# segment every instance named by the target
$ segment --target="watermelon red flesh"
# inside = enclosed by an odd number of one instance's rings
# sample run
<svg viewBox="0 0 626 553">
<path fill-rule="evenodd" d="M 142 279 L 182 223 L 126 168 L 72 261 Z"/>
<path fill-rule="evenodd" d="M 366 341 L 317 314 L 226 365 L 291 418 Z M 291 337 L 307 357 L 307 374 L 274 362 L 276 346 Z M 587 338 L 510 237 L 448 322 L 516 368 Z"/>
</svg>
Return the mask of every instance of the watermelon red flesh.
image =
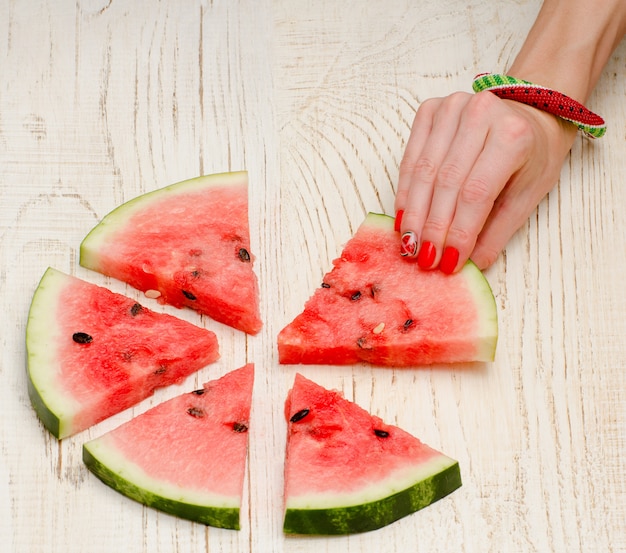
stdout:
<svg viewBox="0 0 626 553">
<path fill-rule="evenodd" d="M 284 408 L 288 424 L 288 441 L 285 468 L 285 532 L 301 534 L 339 534 L 368 531 L 381 527 L 428 505 L 453 491 L 461 485 L 458 462 L 431 448 L 398 427 L 385 424 L 380 418 L 371 415 L 355 404 L 345 399 L 337 392 L 327 390 L 298 374 Z"/>
<path fill-rule="evenodd" d="M 213 526 L 238 529 L 246 460 L 254 368 L 252 363 L 208 383 L 200 390 L 182 395 L 161 404 L 99 438 L 84 444 L 83 457 L 89 469 L 110 486 L 137 501 L 175 515 Z"/>
<path fill-rule="evenodd" d="M 84 266 L 123 281 L 159 300 L 179 308 L 187 306 L 218 321 L 251 334 L 257 334 L 261 327 L 257 280 L 253 268 L 254 257 L 251 252 L 248 219 L 247 172 L 238 172 L 212 175 L 181 182 L 136 198 L 113 210 L 90 232 L 81 245 L 80 263 Z"/>
<path fill-rule="evenodd" d="M 54 435 L 60 438 L 76 433 L 139 402 L 153 393 L 155 388 L 177 383 L 192 373 L 219 358 L 217 338 L 214 333 L 172 316 L 151 311 L 132 299 L 50 268 L 46 271 L 33 298 L 27 329 L 28 368 L 31 399 L 43 422 Z"/>
<path fill-rule="evenodd" d="M 400 236 L 394 229 L 394 220 L 388 216 L 369 214 L 354 236 L 346 245 L 340 257 L 333 262 L 333 270 L 325 275 L 322 285 L 307 302 L 303 312 L 281 331 L 277 339 L 280 363 L 351 364 L 362 361 L 385 366 L 411 366 L 425 364 L 493 360 L 497 338 L 497 315 L 492 291 L 482 274 L 471 261 L 457 274 L 445 275 L 439 271 L 422 271 L 417 264 L 400 257 Z"/>
</svg>

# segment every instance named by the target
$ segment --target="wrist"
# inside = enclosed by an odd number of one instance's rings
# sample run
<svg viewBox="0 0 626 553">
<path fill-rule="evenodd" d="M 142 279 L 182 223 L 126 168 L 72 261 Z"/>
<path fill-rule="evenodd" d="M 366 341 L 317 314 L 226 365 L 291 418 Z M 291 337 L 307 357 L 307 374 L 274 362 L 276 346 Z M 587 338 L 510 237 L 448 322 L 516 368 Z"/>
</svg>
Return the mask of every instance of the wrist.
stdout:
<svg viewBox="0 0 626 553">
<path fill-rule="evenodd" d="M 587 101 L 597 81 L 589 59 L 583 61 L 587 56 L 587 52 L 580 52 L 568 51 L 564 48 L 558 51 L 551 51 L 546 50 L 531 54 L 527 53 L 517 58 L 506 73 L 513 77 L 541 85 L 561 92 L 582 103 Z M 568 60 L 572 59 L 581 60 L 573 64 Z"/>
</svg>

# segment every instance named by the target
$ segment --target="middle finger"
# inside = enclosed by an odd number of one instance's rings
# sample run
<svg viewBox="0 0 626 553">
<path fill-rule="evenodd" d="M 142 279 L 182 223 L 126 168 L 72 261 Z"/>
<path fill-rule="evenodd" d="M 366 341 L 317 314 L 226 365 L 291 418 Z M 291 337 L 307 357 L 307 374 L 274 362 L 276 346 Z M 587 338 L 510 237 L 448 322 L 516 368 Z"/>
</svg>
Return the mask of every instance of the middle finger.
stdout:
<svg viewBox="0 0 626 553">
<path fill-rule="evenodd" d="M 410 183 L 403 215 L 401 228 L 403 243 L 412 244 L 413 248 L 406 248 L 403 254 L 411 256 L 417 255 L 423 245 L 424 240 L 422 235 L 431 207 L 436 180 L 442 163 L 458 130 L 460 117 L 464 107 L 471 96 L 463 93 L 458 93 L 445 98 L 440 104 L 432 119 L 432 124 L 428 138 L 415 160 L 409 177 Z"/>
</svg>

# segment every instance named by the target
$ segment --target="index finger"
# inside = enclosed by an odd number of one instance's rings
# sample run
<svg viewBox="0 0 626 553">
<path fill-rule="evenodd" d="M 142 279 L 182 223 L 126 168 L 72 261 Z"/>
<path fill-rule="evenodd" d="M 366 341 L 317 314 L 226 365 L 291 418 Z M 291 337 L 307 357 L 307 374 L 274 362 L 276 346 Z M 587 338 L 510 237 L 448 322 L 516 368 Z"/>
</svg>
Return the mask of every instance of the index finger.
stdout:
<svg viewBox="0 0 626 553">
<path fill-rule="evenodd" d="M 433 118 L 439 99 L 429 99 L 421 104 L 416 113 L 404 154 L 399 167 L 398 189 L 397 189 L 394 207 L 396 212 L 405 209 L 407 203 L 412 182 L 412 177 L 425 145 L 432 130 Z"/>
</svg>

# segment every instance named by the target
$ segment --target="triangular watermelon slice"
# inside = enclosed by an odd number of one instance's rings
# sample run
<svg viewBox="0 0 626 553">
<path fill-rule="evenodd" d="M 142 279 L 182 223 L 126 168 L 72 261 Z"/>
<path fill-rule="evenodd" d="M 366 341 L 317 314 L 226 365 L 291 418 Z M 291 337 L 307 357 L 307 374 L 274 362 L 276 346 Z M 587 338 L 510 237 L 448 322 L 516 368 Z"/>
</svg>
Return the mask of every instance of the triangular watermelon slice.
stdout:
<svg viewBox="0 0 626 553">
<path fill-rule="evenodd" d="M 431 504 L 462 486 L 458 462 L 431 448 L 398 427 L 389 425 L 343 397 L 339 392 L 330 391 L 298 374 L 284 408 L 288 424 L 288 436 L 285 467 L 285 504 L 284 531 L 288 534 L 345 534 L 371 531 L 389 524 Z"/>
<path fill-rule="evenodd" d="M 261 327 L 257 279 L 253 269 L 254 258 L 250 249 L 248 213 L 247 172 L 235 172 L 204 176 L 180 182 L 137 197 L 123 204 L 108 214 L 83 240 L 80 251 L 81 265 L 125 282 L 163 303 L 179 307 L 187 306 L 218 321 L 251 334 L 257 334 Z"/>
<path fill-rule="evenodd" d="M 243 492 L 254 369 L 252 363 L 204 385 L 202 389 L 176 397 L 149 410 L 101 437 L 86 443 L 83 448 L 83 459 L 90 471 L 112 488 L 141 503 L 180 517 L 217 527 L 239 529 L 240 525 L 239 515 Z"/>
<path fill-rule="evenodd" d="M 152 394 L 156 388 L 178 383 L 188 375 L 213 362 L 219 357 L 217 338 L 214 333 L 172 316 L 151 311 L 130 298 L 48 267 L 32 299 L 26 331 L 29 394 L 34 407 L 45 426 L 58 438 L 69 436 L 133 405 Z"/>
<path fill-rule="evenodd" d="M 470 260 L 458 274 L 446 275 L 439 271 L 423 271 L 416 264 L 400 256 L 400 234 L 394 230 L 394 219 L 388 216 L 370 213 L 343 250 L 340 258 L 333 261 L 334 269 L 324 276 L 322 285 L 305 304 L 304 311 L 280 332 L 278 339 L 279 361 L 286 364 L 352 364 L 362 361 L 382 366 L 401 367 L 428 364 L 493 360 L 497 338 L 497 314 L 493 294 L 484 276 Z"/>
</svg>

